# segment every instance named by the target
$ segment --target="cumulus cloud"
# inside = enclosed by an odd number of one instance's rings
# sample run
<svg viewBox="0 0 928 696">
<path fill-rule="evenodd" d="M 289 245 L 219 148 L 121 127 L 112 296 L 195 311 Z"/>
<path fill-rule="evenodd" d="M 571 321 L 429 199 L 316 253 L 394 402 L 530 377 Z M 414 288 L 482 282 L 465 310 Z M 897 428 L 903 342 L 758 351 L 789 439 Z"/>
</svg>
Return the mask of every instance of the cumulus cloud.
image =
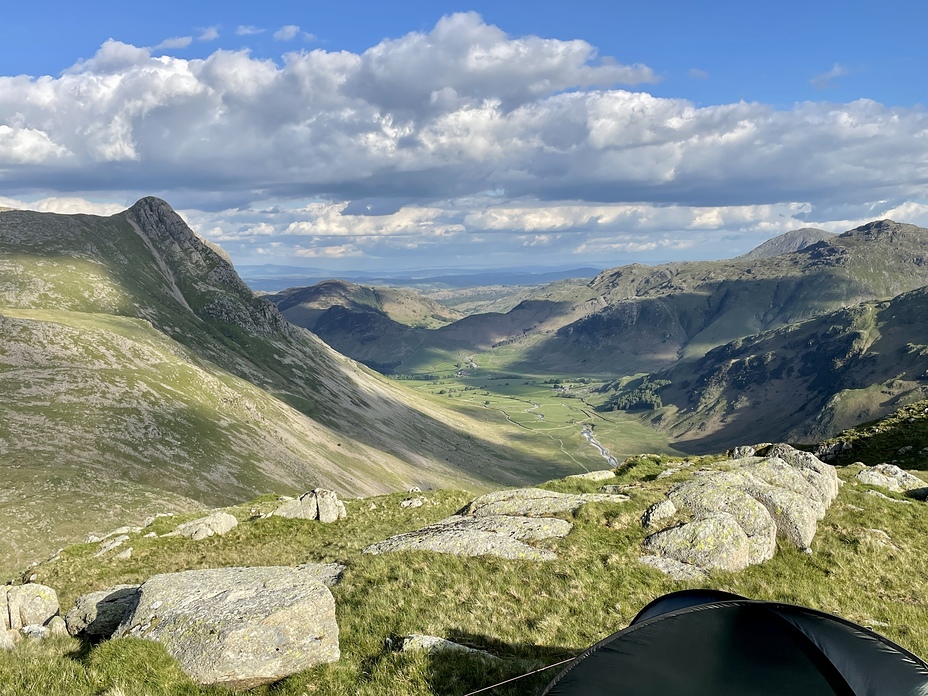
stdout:
<svg viewBox="0 0 928 696">
<path fill-rule="evenodd" d="M 444 17 L 432 29 L 382 41 L 362 53 L 318 49 L 287 52 L 277 62 L 242 51 L 217 50 L 206 58 L 187 60 L 108 39 L 94 55 L 54 77 L 0 76 L 0 181 L 7 191 L 116 191 L 118 200 L 155 192 L 188 211 L 196 226 L 242 247 L 257 240 L 269 252 L 325 255 L 321 248 L 343 247 L 339 253 L 398 254 L 411 247 L 477 250 L 481 238 L 517 253 L 527 245 L 561 254 L 598 247 L 631 253 L 654 242 L 660 250 L 715 230 L 770 233 L 821 222 L 854 220 L 865 214 L 895 210 L 915 214 L 928 204 L 928 112 L 923 108 L 892 108 L 864 99 L 844 104 L 805 102 L 783 109 L 755 102 L 701 106 L 636 90 L 657 79 L 651 67 L 603 58 L 585 41 L 511 36 L 471 12 Z M 651 235 L 650 240 L 617 238 L 618 234 Z M 275 201 L 258 215 L 253 203 Z"/>
<path fill-rule="evenodd" d="M 810 79 L 810 84 L 817 89 L 826 89 L 835 85 L 835 79 L 848 75 L 848 70 L 842 65 L 835 63 L 831 70 L 817 75 Z"/>
<path fill-rule="evenodd" d="M 251 25 L 240 25 L 235 29 L 235 34 L 241 36 L 256 35 L 264 32 L 265 30 L 261 28 Z"/>
<path fill-rule="evenodd" d="M 300 27 L 297 25 L 285 25 L 272 34 L 274 39 L 280 41 L 290 41 L 297 37 L 300 33 Z"/>
<path fill-rule="evenodd" d="M 16 209 L 66 214 L 87 214 L 103 216 L 109 216 L 125 210 L 125 206 L 119 204 L 94 202 L 78 197 L 48 197 L 29 202 L 10 198 L 0 197 L 0 207 L 12 208 Z"/>
<path fill-rule="evenodd" d="M 154 47 L 157 50 L 187 48 L 193 41 L 193 36 L 185 36 L 183 37 L 175 37 L 166 39 Z"/>
</svg>

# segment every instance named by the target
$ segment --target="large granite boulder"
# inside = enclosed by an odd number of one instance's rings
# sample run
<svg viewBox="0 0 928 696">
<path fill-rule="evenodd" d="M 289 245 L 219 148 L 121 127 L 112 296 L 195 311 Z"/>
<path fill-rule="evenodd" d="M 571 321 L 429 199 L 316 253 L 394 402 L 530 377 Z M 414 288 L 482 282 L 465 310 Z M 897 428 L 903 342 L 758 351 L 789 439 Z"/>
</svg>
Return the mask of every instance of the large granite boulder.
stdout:
<svg viewBox="0 0 928 696">
<path fill-rule="evenodd" d="M 620 494 L 566 494 L 535 488 L 525 488 L 499 491 L 487 494 L 472 501 L 462 510 L 462 514 L 475 516 L 498 515 L 536 517 L 564 513 L 573 513 L 588 502 L 602 502 L 615 503 L 629 500 L 628 496 Z"/>
<path fill-rule="evenodd" d="M 26 626 L 33 625 L 42 626 L 59 612 L 59 602 L 55 590 L 47 586 L 35 583 L 29 583 L 24 585 L 12 586 L 0 586 L 0 630 L 19 630 Z"/>
<path fill-rule="evenodd" d="M 750 542 L 745 532 L 734 517 L 726 512 L 703 515 L 690 523 L 666 529 L 649 536 L 644 543 L 646 551 L 683 563 L 710 570 L 740 571 L 747 567 L 750 561 Z"/>
<path fill-rule="evenodd" d="M 76 600 L 75 604 L 64 617 L 68 632 L 72 636 L 95 640 L 108 639 L 123 621 L 135 608 L 138 602 L 138 585 L 118 585 L 107 589 L 83 595 Z"/>
<path fill-rule="evenodd" d="M 373 555 L 394 551 L 429 551 L 464 556 L 476 556 L 489 555 L 510 559 L 535 560 L 552 560 L 557 557 L 552 551 L 531 546 L 524 541 L 566 536 L 572 528 L 572 523 L 556 518 L 528 518 L 513 516 L 491 516 L 473 517 L 462 515 L 455 515 L 418 530 L 394 536 L 365 548 L 364 553 Z"/>
<path fill-rule="evenodd" d="M 784 537 L 801 550 L 808 550 L 821 519 L 838 492 L 838 479 L 835 470 L 812 455 L 778 443 L 769 448 L 767 457 L 746 457 L 721 464 L 720 470 L 704 472 L 672 488 L 667 495 L 673 506 L 691 515 L 688 522 L 653 534 L 645 540 L 645 549 L 655 556 L 689 564 L 705 569 L 737 570 L 772 558 L 776 550 L 776 536 Z M 741 555 L 741 535 L 746 543 L 746 556 Z M 641 561 L 668 572 L 653 560 Z M 740 535 L 731 527 L 732 522 L 740 529 Z"/>
<path fill-rule="evenodd" d="M 856 479 L 862 483 L 885 488 L 893 492 L 903 492 L 923 488 L 927 485 L 925 481 L 903 470 L 896 465 L 884 463 L 865 468 L 857 474 Z"/>
<path fill-rule="evenodd" d="M 276 516 L 294 519 L 317 520 L 324 523 L 330 523 L 346 517 L 346 508 L 335 492 L 330 490 L 318 488 L 304 494 L 295 500 L 286 501 L 271 514 Z"/>
<path fill-rule="evenodd" d="M 621 503 L 630 499 L 626 494 L 565 494 L 534 488 L 526 488 L 494 492 L 477 498 L 468 503 L 458 514 L 417 530 L 395 536 L 364 548 L 364 553 L 377 554 L 394 551 L 427 551 L 465 556 L 489 555 L 510 559 L 546 561 L 556 559 L 554 551 L 533 546 L 525 542 L 566 536 L 573 527 L 569 521 L 549 516 L 560 513 L 572 513 L 585 504 L 591 502 Z"/>
<path fill-rule="evenodd" d="M 340 655 L 334 600 L 323 580 L 332 578 L 333 566 L 303 566 L 298 568 L 281 567 L 229 568 L 187 571 L 153 576 L 140 586 L 138 605 L 115 632 L 114 637 L 131 636 L 157 641 L 163 644 L 188 675 L 202 684 L 219 684 L 234 688 L 248 688 L 275 681 L 318 664 L 337 661 Z"/>
<path fill-rule="evenodd" d="M 237 519 L 231 514 L 221 511 L 217 511 L 207 516 L 179 525 L 175 530 L 176 534 L 196 540 L 201 540 L 216 535 L 223 535 L 238 525 Z"/>
</svg>

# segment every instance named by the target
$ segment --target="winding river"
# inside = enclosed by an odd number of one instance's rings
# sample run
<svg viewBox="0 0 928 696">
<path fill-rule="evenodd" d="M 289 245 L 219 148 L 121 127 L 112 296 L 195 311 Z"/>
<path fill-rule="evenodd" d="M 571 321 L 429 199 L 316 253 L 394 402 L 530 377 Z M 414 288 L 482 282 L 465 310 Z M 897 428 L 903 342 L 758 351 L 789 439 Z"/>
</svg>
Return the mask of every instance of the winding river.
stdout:
<svg viewBox="0 0 928 696">
<path fill-rule="evenodd" d="M 609 464 L 613 468 L 617 468 L 619 464 L 606 448 L 601 445 L 593 436 L 592 428 L 589 424 L 585 424 L 581 433 L 586 440 L 592 445 Z"/>
</svg>

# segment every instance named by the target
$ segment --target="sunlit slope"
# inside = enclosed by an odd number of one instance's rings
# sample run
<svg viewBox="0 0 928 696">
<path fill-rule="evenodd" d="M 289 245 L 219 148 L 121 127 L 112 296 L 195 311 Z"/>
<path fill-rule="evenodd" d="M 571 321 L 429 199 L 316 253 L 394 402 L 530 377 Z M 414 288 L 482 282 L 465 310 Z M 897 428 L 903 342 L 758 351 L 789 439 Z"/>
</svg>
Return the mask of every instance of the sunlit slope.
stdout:
<svg viewBox="0 0 928 696">
<path fill-rule="evenodd" d="M 199 239 L 163 201 L 149 198 L 110 218 L 10 211 L 0 214 L 0 376 L 3 398 L 0 402 L 0 463 L 19 492 L 6 495 L 7 521 L 21 510 L 18 503 L 38 488 L 45 490 L 46 515 L 57 531 L 82 532 L 108 517 L 88 501 L 103 500 L 138 511 L 142 499 L 189 507 L 192 501 L 213 504 L 268 490 L 301 490 L 323 484 L 348 495 L 451 484 L 475 488 L 547 478 L 566 465 L 538 461 L 529 448 L 509 444 L 504 424 L 480 423 L 393 384 L 331 350 L 311 334 L 288 324 L 270 302 L 254 297 L 225 258 Z M 30 542 L 13 538 L 21 552 L 58 543 L 49 537 Z"/>
</svg>

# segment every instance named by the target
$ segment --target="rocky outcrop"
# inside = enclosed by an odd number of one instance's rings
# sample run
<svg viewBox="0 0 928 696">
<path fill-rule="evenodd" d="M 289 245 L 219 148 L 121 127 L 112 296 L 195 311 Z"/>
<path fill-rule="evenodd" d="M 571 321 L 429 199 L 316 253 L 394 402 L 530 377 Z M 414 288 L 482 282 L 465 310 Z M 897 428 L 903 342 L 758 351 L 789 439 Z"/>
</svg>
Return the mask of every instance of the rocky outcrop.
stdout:
<svg viewBox="0 0 928 696">
<path fill-rule="evenodd" d="M 275 681 L 318 664 L 337 661 L 340 655 L 334 600 L 323 580 L 332 578 L 333 566 L 302 566 L 298 568 L 280 567 L 229 568 L 187 571 L 153 576 L 140 586 L 138 605 L 116 630 L 115 637 L 130 636 L 161 642 L 189 676 L 202 684 L 218 684 L 236 688 L 248 688 Z"/>
<path fill-rule="evenodd" d="M 174 534 L 190 538 L 194 540 L 201 540 L 216 535 L 222 536 L 238 525 L 237 519 L 229 513 L 218 511 L 204 517 L 181 524 L 174 530 Z"/>
<path fill-rule="evenodd" d="M 925 488 L 928 484 L 923 480 L 903 470 L 895 465 L 886 463 L 864 468 L 855 476 L 859 482 L 884 488 L 893 492 L 905 492 Z"/>
<path fill-rule="evenodd" d="M 626 502 L 629 496 L 598 494 L 565 494 L 539 489 L 532 488 L 501 491 L 482 496 L 468 503 L 458 514 L 414 531 L 398 535 L 364 548 L 364 553 L 377 554 L 395 551 L 427 551 L 464 556 L 490 555 L 508 559 L 547 561 L 556 559 L 554 551 L 533 546 L 527 542 L 567 536 L 572 528 L 571 522 L 547 515 L 574 511 L 588 502 Z"/>
<path fill-rule="evenodd" d="M 138 602 L 138 585 L 119 585 L 108 589 L 87 594 L 78 598 L 75 604 L 64 617 L 68 633 L 73 636 L 93 640 L 102 640 L 110 637 L 122 622 L 135 608 Z"/>
<path fill-rule="evenodd" d="M 577 479 L 594 481 L 595 482 L 609 480 L 615 478 L 615 471 L 610 469 L 611 470 L 601 470 L 593 471 L 582 474 L 571 475 L 566 477 L 568 479 Z"/>
<path fill-rule="evenodd" d="M 781 444 L 769 448 L 769 457 L 750 457 L 731 461 L 722 470 L 702 473 L 673 487 L 667 495 L 674 508 L 689 513 L 690 521 L 657 532 L 645 539 L 644 548 L 653 555 L 709 570 L 737 571 L 772 558 L 776 550 L 776 536 L 784 537 L 799 549 L 808 549 L 817 530 L 817 524 L 839 491 L 836 471 L 812 455 Z M 650 507 L 643 521 L 653 523 L 653 516 L 661 504 Z"/>
<path fill-rule="evenodd" d="M 628 496 L 620 494 L 566 494 L 535 488 L 525 488 L 493 492 L 480 497 L 470 502 L 463 510 L 462 514 L 475 516 L 498 515 L 514 515 L 532 517 L 574 512 L 588 502 L 604 502 L 611 503 L 628 501 Z"/>
<path fill-rule="evenodd" d="M 294 519 L 317 520 L 324 523 L 330 523 L 346 517 L 345 506 L 334 491 L 318 488 L 304 494 L 297 499 L 286 501 L 271 514 L 275 516 Z"/>
</svg>

